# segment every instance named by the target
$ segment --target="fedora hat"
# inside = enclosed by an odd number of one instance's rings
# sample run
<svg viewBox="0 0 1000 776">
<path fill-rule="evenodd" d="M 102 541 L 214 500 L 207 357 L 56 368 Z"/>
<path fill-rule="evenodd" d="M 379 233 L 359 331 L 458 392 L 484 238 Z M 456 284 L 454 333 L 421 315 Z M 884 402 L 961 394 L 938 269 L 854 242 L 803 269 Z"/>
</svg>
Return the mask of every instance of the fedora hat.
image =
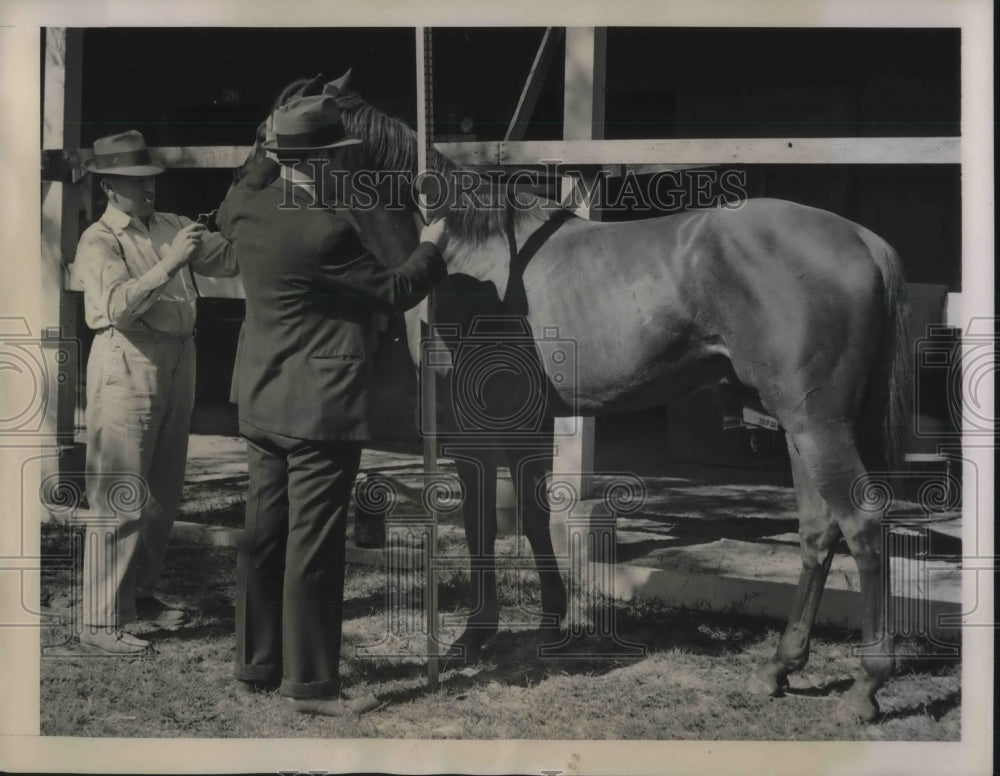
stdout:
<svg viewBox="0 0 1000 776">
<path fill-rule="evenodd" d="M 329 149 L 361 143 L 360 139 L 347 137 L 336 102 L 330 95 L 317 95 L 294 98 L 272 114 L 272 127 L 274 138 L 263 143 L 265 150 L 291 154 Z"/>
<path fill-rule="evenodd" d="M 110 175 L 129 176 L 143 176 L 156 175 L 164 171 L 164 167 L 152 161 L 142 134 L 134 129 L 120 133 L 100 138 L 94 141 L 94 157 L 84 163 L 84 167 L 91 172 Z"/>
</svg>

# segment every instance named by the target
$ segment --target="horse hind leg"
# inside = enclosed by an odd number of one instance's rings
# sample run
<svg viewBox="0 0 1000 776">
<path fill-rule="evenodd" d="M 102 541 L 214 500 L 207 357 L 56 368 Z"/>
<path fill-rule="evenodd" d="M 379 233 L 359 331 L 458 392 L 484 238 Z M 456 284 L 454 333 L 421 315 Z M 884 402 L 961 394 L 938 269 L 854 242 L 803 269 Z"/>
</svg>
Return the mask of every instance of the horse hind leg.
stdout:
<svg viewBox="0 0 1000 776">
<path fill-rule="evenodd" d="M 810 479 L 801 456 L 789 439 L 789 449 L 800 517 L 799 522 L 800 547 L 802 567 L 796 595 L 786 628 L 779 642 L 774 656 L 753 672 L 748 683 L 748 689 L 755 693 L 778 695 L 787 687 L 787 674 L 801 670 L 808 660 L 810 636 L 834 554 L 834 547 L 840 536 L 840 530 L 830 508 Z"/>
<path fill-rule="evenodd" d="M 891 674 L 894 665 L 892 640 L 885 623 L 884 597 L 886 593 L 883 569 L 881 512 L 863 510 L 854 495 L 863 492 L 869 479 L 855 445 L 854 434 L 844 421 L 832 423 L 793 435 L 792 442 L 803 462 L 807 473 L 827 505 L 855 560 L 859 571 L 862 606 L 862 631 L 861 666 L 854 683 L 843 699 L 842 717 L 869 722 L 880 713 L 875 695 Z"/>
</svg>

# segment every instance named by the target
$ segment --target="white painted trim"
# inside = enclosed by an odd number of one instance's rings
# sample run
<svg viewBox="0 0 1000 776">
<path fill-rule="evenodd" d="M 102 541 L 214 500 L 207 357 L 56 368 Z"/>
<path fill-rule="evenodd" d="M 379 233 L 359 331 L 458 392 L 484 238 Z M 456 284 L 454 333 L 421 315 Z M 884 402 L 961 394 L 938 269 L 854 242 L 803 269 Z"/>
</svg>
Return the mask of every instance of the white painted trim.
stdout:
<svg viewBox="0 0 1000 776">
<path fill-rule="evenodd" d="M 565 164 L 678 165 L 711 165 L 723 163 L 763 164 L 960 164 L 960 137 L 904 137 L 900 138 L 765 138 L 503 141 L 435 143 L 433 147 L 457 163 L 470 166 L 491 165 L 540 165 L 545 160 L 559 160 Z M 170 168 L 235 168 L 243 163 L 250 151 L 250 146 L 158 146 L 150 149 L 153 156 Z M 92 153 L 83 149 L 78 155 L 81 162 L 90 158 Z"/>
<path fill-rule="evenodd" d="M 964 329 L 965 322 L 962 316 L 962 294 L 957 292 L 947 294 L 945 314 L 945 323 L 949 326 Z"/>
<path fill-rule="evenodd" d="M 960 160 L 960 137 L 906 137 L 902 138 L 757 138 L 701 139 L 588 140 L 439 143 L 434 147 L 459 165 L 540 165 L 546 160 L 557 160 L 568 165 L 643 164 L 709 165 L 726 163 L 739 164 L 958 164 Z"/>
</svg>

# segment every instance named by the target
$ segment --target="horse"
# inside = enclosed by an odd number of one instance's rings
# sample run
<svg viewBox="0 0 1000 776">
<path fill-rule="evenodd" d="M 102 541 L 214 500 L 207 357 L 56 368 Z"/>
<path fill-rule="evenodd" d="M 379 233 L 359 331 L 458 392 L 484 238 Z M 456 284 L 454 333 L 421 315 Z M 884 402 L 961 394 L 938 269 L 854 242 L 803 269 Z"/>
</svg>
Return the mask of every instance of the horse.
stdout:
<svg viewBox="0 0 1000 776">
<path fill-rule="evenodd" d="M 470 557 L 472 608 L 467 628 L 447 655 L 476 657 L 498 626 L 494 545 L 496 534 L 492 480 L 482 462 L 506 455 L 514 481 L 522 525 L 535 555 L 541 586 L 543 626 L 549 628 L 566 614 L 566 591 L 554 559 L 543 483 L 551 466 L 552 418 L 561 414 L 594 415 L 659 407 L 701 386 L 727 381 L 752 392 L 785 432 L 798 508 L 801 566 L 797 595 L 774 655 L 750 674 L 749 690 L 779 696 L 808 659 L 811 631 L 837 542 L 843 537 L 860 573 L 863 648 L 854 682 L 841 701 L 847 716 L 869 722 L 880 713 L 876 695 L 894 668 L 893 649 L 884 614 L 885 579 L 880 508 L 872 508 L 872 492 L 879 485 L 868 472 L 896 462 L 909 408 L 911 370 L 902 266 L 894 248 L 868 229 L 830 212 L 776 199 L 748 199 L 737 207 L 700 209 L 638 221 L 606 223 L 588 221 L 536 197 L 506 190 L 491 203 L 440 197 L 431 215 L 446 218 L 449 238 L 443 252 L 453 291 L 434 290 L 437 319 L 466 323 L 486 317 L 499 327 L 489 333 L 521 347 L 527 339 L 546 378 L 543 385 L 517 383 L 470 398 L 489 408 L 488 417 L 518 419 L 514 434 L 493 427 L 502 451 L 484 434 L 482 455 L 456 460 L 467 492 L 463 512 Z M 344 156 L 347 173 L 369 170 L 417 172 L 417 134 L 347 89 L 349 73 L 320 87 L 338 102 L 347 132 L 363 141 Z M 379 230 L 378 257 L 389 266 L 399 265 L 416 245 L 415 197 L 397 197 L 393 208 L 381 200 L 354 210 L 362 227 Z M 575 343 L 575 368 L 558 373 L 542 347 L 553 331 Z M 437 152 L 428 151 L 428 167 L 458 187 L 462 170 Z M 459 330 L 450 346 L 456 359 L 462 359 L 465 331 Z M 539 440 L 548 445 L 549 455 L 539 454 Z"/>
</svg>

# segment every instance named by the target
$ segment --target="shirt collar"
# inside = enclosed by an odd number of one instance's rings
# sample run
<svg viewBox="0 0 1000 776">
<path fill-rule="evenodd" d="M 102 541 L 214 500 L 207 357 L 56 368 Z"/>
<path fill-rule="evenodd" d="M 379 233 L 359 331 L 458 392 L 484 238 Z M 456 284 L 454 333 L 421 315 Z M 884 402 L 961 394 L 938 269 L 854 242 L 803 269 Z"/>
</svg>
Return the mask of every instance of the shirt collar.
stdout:
<svg viewBox="0 0 1000 776">
<path fill-rule="evenodd" d="M 289 165 L 281 165 L 280 177 L 285 181 L 291 183 L 315 200 L 315 188 L 312 178 L 296 170 Z"/>
<path fill-rule="evenodd" d="M 142 222 L 128 215 L 114 206 L 109 202 L 101 220 L 116 232 L 120 232 L 130 225 L 136 224 L 141 226 Z M 156 215 L 154 212 L 151 217 L 151 222 Z"/>
</svg>

